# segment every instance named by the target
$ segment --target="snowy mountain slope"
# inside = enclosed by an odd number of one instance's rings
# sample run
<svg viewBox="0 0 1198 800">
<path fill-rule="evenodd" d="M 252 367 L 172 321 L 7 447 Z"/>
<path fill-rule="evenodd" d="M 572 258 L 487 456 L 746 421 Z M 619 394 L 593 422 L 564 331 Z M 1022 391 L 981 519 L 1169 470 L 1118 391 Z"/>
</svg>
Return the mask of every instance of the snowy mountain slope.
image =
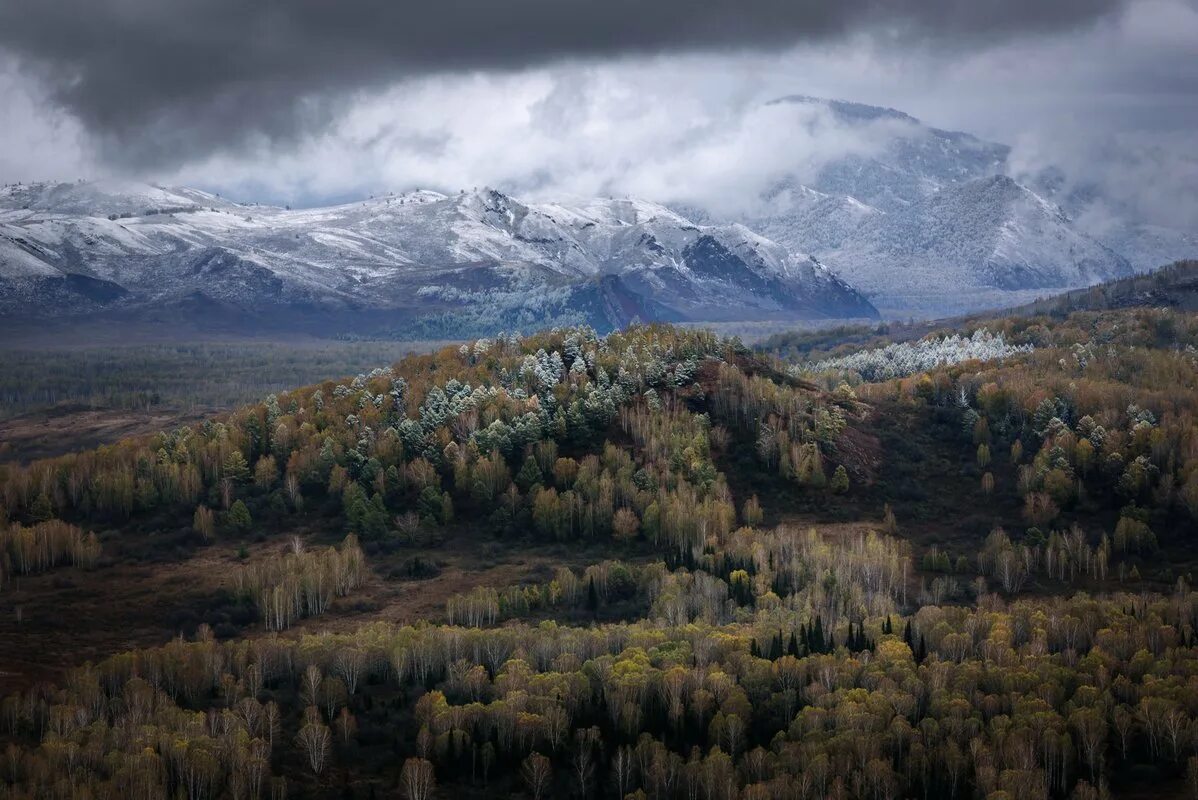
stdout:
<svg viewBox="0 0 1198 800">
<path fill-rule="evenodd" d="M 824 258 L 841 275 L 882 306 L 896 313 L 915 311 L 955 312 L 1019 302 L 1026 294 L 1082 286 L 1131 274 L 1131 265 L 1123 257 L 1079 231 L 1059 209 L 1009 177 L 994 176 L 943 189 L 904 212 L 878 215 L 865 222 L 854 236 Z"/>
<path fill-rule="evenodd" d="M 28 240 L 21 236 L 19 231 L 13 231 L 9 233 L 0 232 L 0 279 L 10 280 L 60 277 L 60 272 L 41 258 L 37 248 L 31 245 Z"/>
<path fill-rule="evenodd" d="M 1153 218 L 1145 218 L 1141 205 L 1145 198 L 1118 188 L 1121 196 L 1113 197 L 1100 177 L 1068 174 L 1060 167 L 1048 166 L 1018 178 L 1051 202 L 1058 204 L 1080 229 L 1125 256 L 1137 272 L 1146 272 L 1177 260 L 1198 259 L 1198 215 L 1191 214 L 1187 224 L 1185 209 L 1194 207 L 1195 189 L 1190 187 L 1189 197 L 1174 198 L 1165 219 L 1156 219 L 1159 209 L 1154 210 Z M 1133 175 L 1139 172 L 1139 159 L 1155 155 L 1115 148 L 1103 148 L 1098 156 L 1107 162 L 1106 166 L 1111 172 Z M 1155 197 L 1157 187 L 1151 187 L 1147 197 Z"/>
<path fill-rule="evenodd" d="M 984 141 L 967 133 L 934 128 L 900 111 L 856 103 L 795 95 L 772 101 L 778 104 L 793 104 L 825 110 L 839 124 L 877 143 L 868 155 L 854 154 L 825 163 L 807 185 L 826 195 L 849 196 L 864 204 L 886 211 L 898 210 L 922 199 L 946 186 L 1005 171 L 1010 148 L 1005 145 Z"/>
<path fill-rule="evenodd" d="M 819 110 L 821 124 L 839 126 L 839 133 L 871 144 L 821 164 L 812 174 L 783 174 L 759 197 L 744 205 L 751 210 L 731 218 L 794 251 L 811 254 L 869 297 L 886 315 L 934 316 L 1027 301 L 1048 288 L 1074 288 L 1126 274 L 1128 268 L 1145 269 L 1198 253 L 1198 234 L 1150 226 L 1109 214 L 1089 219 L 1085 210 L 1103 204 L 1101 197 L 1075 189 L 1086 182 L 1067 183 L 1061 175 L 1041 175 L 1028 185 L 1007 178 L 1009 148 L 965 133 L 935 128 L 893 109 L 795 95 L 774 101 Z M 713 223 L 721 219 L 698 208 L 694 215 Z M 1076 187 L 1068 196 L 1053 191 L 1064 184 Z M 1053 203 L 1068 202 L 1064 212 Z"/>
<path fill-rule="evenodd" d="M 1092 227 L 1082 222 L 1082 226 L 1092 231 L 1092 235 L 1127 257 L 1136 272 L 1147 272 L 1177 260 L 1198 259 L 1198 220 L 1194 230 L 1186 231 L 1171 227 L 1126 221 L 1095 223 Z"/>
<path fill-rule="evenodd" d="M 979 139 L 970 134 L 931 127 L 902 112 L 893 109 L 799 95 L 775 99 L 771 104 L 797 106 L 820 113 L 822 124 L 837 126 L 838 130 L 872 146 L 821 163 L 812 175 L 782 174 L 760 195 L 744 205 L 750 210 L 732 219 L 793 250 L 821 257 L 852 239 L 868 220 L 887 214 L 901 213 L 946 187 L 1005 171 L 1009 147 Z M 722 216 L 704 208 L 686 208 L 687 212 L 707 222 L 721 222 Z"/>
<path fill-rule="evenodd" d="M 214 195 L 194 189 L 161 187 L 129 181 L 106 180 L 89 182 L 12 184 L 0 187 L 0 220 L 4 219 L 6 213 L 19 217 L 21 212 L 47 212 L 91 216 L 128 215 L 147 216 L 149 211 L 161 213 L 172 209 L 209 208 L 231 208 L 237 205 Z"/>
<path fill-rule="evenodd" d="M 463 326 L 475 331 L 504 323 L 588 322 L 607 329 L 635 319 L 708 320 L 764 317 L 874 317 L 872 305 L 816 261 L 759 236 L 740 225 L 700 226 L 661 206 L 634 200 L 593 200 L 535 205 L 489 190 L 447 195 L 423 191 L 324 208 L 299 210 L 240 206 L 197 191 L 132 185 L 72 184 L 8 187 L 0 196 L 0 311 L 36 315 L 212 302 L 242 310 L 278 314 L 330 314 L 392 319 L 397 326 L 434 324 L 448 334 Z M 89 292 L 66 289 L 84 278 Z M 44 294 L 51 299 L 40 306 L 32 299 Z"/>
<path fill-rule="evenodd" d="M 763 235 L 794 250 L 812 253 L 824 253 L 835 249 L 855 234 L 867 220 L 885 213 L 876 207 L 863 203 L 849 195 L 830 195 L 792 182 L 778 187 L 770 196 L 763 210 L 749 218 L 748 224 Z"/>
</svg>

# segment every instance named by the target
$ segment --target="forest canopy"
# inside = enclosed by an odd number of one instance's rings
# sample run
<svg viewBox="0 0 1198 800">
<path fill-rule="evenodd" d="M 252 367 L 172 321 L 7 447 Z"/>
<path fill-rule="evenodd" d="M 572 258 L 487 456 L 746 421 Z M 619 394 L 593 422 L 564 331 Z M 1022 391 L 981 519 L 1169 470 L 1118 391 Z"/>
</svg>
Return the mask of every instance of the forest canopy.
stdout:
<svg viewBox="0 0 1198 800">
<path fill-rule="evenodd" d="M 53 459 L 0 467 L 0 595 L 21 590 L 25 605 L 49 602 L 52 580 L 102 580 L 138 551 L 189 569 L 222 550 L 238 554 L 227 574 L 226 623 L 183 625 L 168 642 L 77 659 L 60 679 L 27 681 L 0 702 L 0 798 L 67 797 L 577 797 L 692 798 L 1107 797 L 1150 779 L 1163 795 L 1188 796 L 1198 787 L 1198 602 L 1190 576 L 1198 514 L 1198 318 L 1172 309 L 1135 309 L 992 319 L 895 342 L 879 329 L 831 349 L 769 341 L 759 352 L 704 331 L 642 325 L 602 337 L 583 327 L 473 340 L 342 379 L 281 392 L 201 423 Z M 454 544 L 479 553 L 521 552 L 546 567 L 510 580 L 476 580 L 454 560 Z M 395 584 L 442 600 L 416 619 L 375 604 Z M 590 564 L 544 556 L 574 551 L 598 555 Z"/>
</svg>

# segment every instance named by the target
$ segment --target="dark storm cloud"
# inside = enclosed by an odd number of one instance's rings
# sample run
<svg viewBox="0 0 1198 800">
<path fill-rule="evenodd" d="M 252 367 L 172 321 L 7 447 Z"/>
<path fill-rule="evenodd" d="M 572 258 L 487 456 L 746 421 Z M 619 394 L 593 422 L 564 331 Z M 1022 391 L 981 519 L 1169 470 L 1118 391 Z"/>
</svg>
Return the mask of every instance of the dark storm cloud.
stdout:
<svg viewBox="0 0 1198 800">
<path fill-rule="evenodd" d="M 907 44 L 932 41 L 956 47 L 1060 31 L 1090 24 L 1119 10 L 1133 0 L 655 0 L 424 0 L 420 2 L 381 0 L 45 0 L 24 2 L 0 2 L 0 48 L 17 57 L 24 73 L 40 79 L 50 100 L 75 117 L 108 157 L 131 164 L 165 165 L 260 141 L 288 141 L 325 128 L 362 92 L 381 88 L 406 77 L 445 70 L 517 68 L 559 59 L 702 50 L 767 49 L 864 33 Z"/>
</svg>

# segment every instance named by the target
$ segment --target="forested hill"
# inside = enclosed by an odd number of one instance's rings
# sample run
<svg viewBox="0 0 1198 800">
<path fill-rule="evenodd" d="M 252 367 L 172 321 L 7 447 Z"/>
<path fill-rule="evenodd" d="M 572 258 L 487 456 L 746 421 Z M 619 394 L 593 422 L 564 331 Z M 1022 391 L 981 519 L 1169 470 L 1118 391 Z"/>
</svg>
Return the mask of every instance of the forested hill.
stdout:
<svg viewBox="0 0 1198 800">
<path fill-rule="evenodd" d="M 215 420 L 21 467 L 1 467 L 0 678 L 12 692 L 0 702 L 0 800 L 40 797 L 532 797 L 736 798 L 1105 797 L 1150 782 L 1159 796 L 1183 796 L 1198 777 L 1198 597 L 1190 589 L 1198 499 L 1198 317 L 1168 309 L 1000 319 L 878 348 L 830 343 L 788 363 L 703 331 L 644 325 L 601 337 L 585 327 L 477 340 L 348 378 L 272 395 Z"/>
<path fill-rule="evenodd" d="M 1144 274 L 1097 284 L 1091 287 L 1052 295 L 1028 304 L 1002 310 L 938 320 L 845 325 L 817 330 L 791 331 L 772 334 L 755 344 L 756 351 L 797 362 L 811 361 L 904 343 L 915 342 L 930 336 L 944 338 L 963 331 L 972 332 L 987 326 L 993 327 L 995 318 L 1006 317 L 1027 319 L 1046 314 L 1058 320 L 1080 311 L 1101 311 L 1140 308 L 1166 308 L 1186 312 L 1198 309 L 1198 261 L 1187 260 L 1176 262 Z M 1161 319 L 1172 320 L 1173 316 L 1167 315 Z"/>
<path fill-rule="evenodd" d="M 1198 310 L 1198 260 L 1182 260 L 1148 273 L 1098 284 L 1090 288 L 1071 291 L 1012 309 L 1009 313 L 1017 315 L 1044 314 L 1064 315 L 1074 311 L 1088 310 L 1093 311 L 1143 306 L 1167 307 L 1190 311 Z"/>
</svg>

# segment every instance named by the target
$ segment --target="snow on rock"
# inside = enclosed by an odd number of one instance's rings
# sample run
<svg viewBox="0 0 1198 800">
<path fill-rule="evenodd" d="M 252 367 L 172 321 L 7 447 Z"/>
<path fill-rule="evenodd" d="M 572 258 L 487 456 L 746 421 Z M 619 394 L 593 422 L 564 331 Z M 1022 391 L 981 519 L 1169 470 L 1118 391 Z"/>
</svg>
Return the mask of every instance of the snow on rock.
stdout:
<svg viewBox="0 0 1198 800">
<path fill-rule="evenodd" d="M 1078 230 L 1059 209 L 1009 177 L 994 176 L 943 189 L 900 214 L 881 214 L 866 220 L 855 235 L 823 257 L 835 271 L 878 303 L 899 313 L 913 309 L 938 313 L 954 312 L 1012 303 L 1010 294 L 1074 288 L 1131 274 L 1131 265 L 1116 253 Z"/>
<path fill-rule="evenodd" d="M 871 145 L 795 173 L 780 174 L 737 220 L 794 252 L 810 253 L 872 300 L 888 316 L 934 316 L 1025 302 L 1049 290 L 1075 288 L 1126 274 L 1130 266 L 1158 265 L 1193 253 L 1198 236 L 1136 227 L 1115 229 L 1108 237 L 1066 215 L 1040 193 L 1008 177 L 1009 148 L 962 132 L 937 129 L 894 109 L 795 95 L 774 102 L 816 109 L 847 135 Z M 720 219 L 701 208 L 694 214 L 708 223 Z"/>
<path fill-rule="evenodd" d="M 417 318 L 435 319 L 421 329 L 428 333 L 487 330 L 493 315 L 496 328 L 559 322 L 585 322 L 609 329 L 637 318 L 683 320 L 875 317 L 877 311 L 854 290 L 819 263 L 736 224 L 701 226 L 662 206 L 636 200 L 592 199 L 532 205 L 489 188 L 449 195 L 423 191 L 313 209 L 236 205 L 195 190 L 108 183 L 6 187 L 0 199 L 0 240 L 4 279 L 35 272 L 46 279 L 77 275 L 125 290 L 101 295 L 124 308 L 214 299 L 247 311 L 258 307 L 398 311 L 406 324 Z M 51 303 L 33 313 L 78 312 L 76 302 L 60 310 Z M 31 311 L 24 300 L 8 313 Z"/>
</svg>

